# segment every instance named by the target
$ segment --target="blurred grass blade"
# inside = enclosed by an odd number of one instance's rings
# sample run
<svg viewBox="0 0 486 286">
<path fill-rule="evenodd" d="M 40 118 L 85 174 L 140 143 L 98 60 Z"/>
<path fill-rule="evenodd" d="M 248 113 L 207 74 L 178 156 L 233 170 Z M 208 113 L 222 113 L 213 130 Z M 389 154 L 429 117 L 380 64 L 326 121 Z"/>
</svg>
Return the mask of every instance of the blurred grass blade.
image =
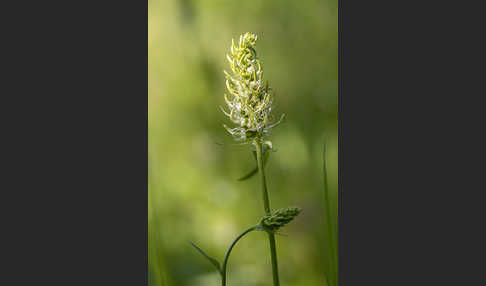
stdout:
<svg viewBox="0 0 486 286">
<path fill-rule="evenodd" d="M 238 181 L 243 181 L 248 179 L 252 177 L 256 174 L 258 173 L 258 167 L 257 165 L 254 169 L 244 176 L 238 179 Z M 270 152 L 268 152 L 269 148 L 265 148 L 265 146 L 263 150 L 264 156 L 264 166 L 265 166 L 268 160 Z M 255 159 L 255 163 L 257 163 L 256 152 L 257 151 L 252 151 L 252 153 Z"/>
<path fill-rule="evenodd" d="M 196 249 L 205 257 L 214 265 L 220 274 L 222 273 L 221 268 L 219 262 L 215 259 L 206 254 L 203 250 L 194 243 L 191 241 L 190 240 L 191 245 Z"/>
<path fill-rule="evenodd" d="M 326 218 L 328 241 L 329 265 L 329 269 L 326 274 L 326 278 L 329 286 L 337 286 L 337 257 L 336 252 L 335 233 L 333 229 L 332 221 L 334 217 L 331 216 L 331 204 L 329 196 L 329 186 L 327 177 L 326 160 L 326 138 L 324 138 L 323 151 L 323 172 L 324 194 L 325 212 Z"/>
</svg>

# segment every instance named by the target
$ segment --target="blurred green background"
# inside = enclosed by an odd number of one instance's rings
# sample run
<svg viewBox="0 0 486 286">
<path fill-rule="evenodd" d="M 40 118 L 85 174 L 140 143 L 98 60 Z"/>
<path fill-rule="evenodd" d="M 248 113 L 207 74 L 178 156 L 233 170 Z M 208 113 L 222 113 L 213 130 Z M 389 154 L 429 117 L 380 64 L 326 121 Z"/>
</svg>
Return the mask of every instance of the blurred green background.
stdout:
<svg viewBox="0 0 486 286">
<path fill-rule="evenodd" d="M 148 20 L 149 158 L 149 286 L 220 285 L 220 278 L 210 263 L 191 247 L 188 241 L 193 241 L 209 254 L 221 261 L 229 244 L 241 231 L 258 222 L 263 213 L 260 185 L 257 176 L 242 182 L 236 180 L 254 168 L 255 163 L 248 146 L 237 146 L 221 124 L 230 123 L 218 107 L 224 105 L 225 81 L 223 70 L 229 70 L 225 57 L 229 50 L 232 39 L 247 31 L 258 34 L 257 51 L 262 62 L 266 78 L 275 91 L 275 115 L 286 114 L 284 122 L 274 129 L 270 137 L 277 152 L 271 153 L 266 171 L 272 209 L 289 206 L 303 207 L 303 213 L 282 230 L 287 236 L 276 236 L 281 286 L 327 285 L 325 277 L 329 267 L 328 238 L 324 205 L 322 156 L 323 142 L 327 142 L 327 167 L 332 210 L 333 229 L 337 228 L 337 141 L 338 67 L 337 0 L 319 1 L 248 0 L 236 1 L 149 0 Z M 232 253 L 228 268 L 228 285 L 272 285 L 270 260 L 267 237 L 263 232 L 253 232 L 238 243 Z"/>
</svg>

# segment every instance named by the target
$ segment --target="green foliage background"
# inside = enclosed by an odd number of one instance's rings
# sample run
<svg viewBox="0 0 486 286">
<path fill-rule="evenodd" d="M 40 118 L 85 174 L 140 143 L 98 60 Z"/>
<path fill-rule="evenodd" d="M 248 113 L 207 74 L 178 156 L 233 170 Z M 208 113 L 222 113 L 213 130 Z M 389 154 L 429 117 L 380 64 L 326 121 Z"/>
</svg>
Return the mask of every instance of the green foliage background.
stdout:
<svg viewBox="0 0 486 286">
<path fill-rule="evenodd" d="M 286 113 L 285 121 L 274 130 L 270 138 L 278 152 L 271 153 L 266 169 L 272 209 L 289 206 L 300 206 L 304 212 L 282 231 L 288 236 L 277 236 L 277 249 L 282 286 L 326 285 L 325 278 L 329 265 L 327 235 L 323 196 L 322 153 L 324 136 L 327 142 L 327 164 L 334 228 L 337 223 L 337 135 L 338 69 L 337 0 L 318 1 L 249 0 L 245 1 L 213 0 L 149 0 L 148 22 L 149 100 L 149 286 L 212 286 L 220 284 L 220 278 L 209 262 L 192 248 L 188 241 L 194 241 L 210 255 L 221 260 L 228 245 L 239 232 L 258 222 L 263 213 L 260 185 L 257 176 L 241 183 L 235 180 L 254 168 L 255 163 L 248 146 L 237 146 L 221 125 L 229 122 L 218 107 L 224 104 L 225 81 L 223 69 L 230 70 L 224 57 L 229 50 L 232 39 L 247 31 L 258 34 L 257 52 L 262 62 L 265 75 L 276 93 L 275 104 L 277 114 Z M 267 237 L 264 233 L 254 232 L 238 243 L 231 256 L 228 271 L 228 285 L 272 285 L 271 271 Z"/>
</svg>

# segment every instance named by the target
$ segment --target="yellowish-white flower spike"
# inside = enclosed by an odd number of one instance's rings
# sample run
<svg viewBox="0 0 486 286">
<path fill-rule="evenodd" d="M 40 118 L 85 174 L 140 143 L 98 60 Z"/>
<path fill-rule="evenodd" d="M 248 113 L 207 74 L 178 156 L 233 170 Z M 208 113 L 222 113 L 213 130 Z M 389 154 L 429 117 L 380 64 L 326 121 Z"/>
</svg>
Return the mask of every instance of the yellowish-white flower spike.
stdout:
<svg viewBox="0 0 486 286">
<path fill-rule="evenodd" d="M 226 130 L 238 141 L 251 142 L 256 138 L 263 139 L 270 131 L 274 127 L 280 123 L 283 118 L 283 114 L 278 122 L 272 122 L 273 118 L 271 113 L 274 94 L 267 82 L 264 82 L 263 75 L 263 71 L 255 49 L 257 38 L 256 34 L 246 33 L 240 36 L 237 46 L 233 40 L 230 49 L 231 53 L 226 56 L 233 74 L 224 71 L 226 78 L 226 86 L 229 93 L 224 95 L 225 101 L 229 109 L 229 112 L 222 109 L 225 115 L 229 117 L 231 121 L 238 126 L 231 128 L 225 125 Z"/>
</svg>

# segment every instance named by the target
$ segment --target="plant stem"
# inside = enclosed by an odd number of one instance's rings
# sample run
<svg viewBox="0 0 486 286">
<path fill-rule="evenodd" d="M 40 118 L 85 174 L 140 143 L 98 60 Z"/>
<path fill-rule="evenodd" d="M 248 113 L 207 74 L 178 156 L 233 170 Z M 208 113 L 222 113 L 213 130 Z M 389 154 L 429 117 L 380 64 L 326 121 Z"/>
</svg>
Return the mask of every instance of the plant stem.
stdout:
<svg viewBox="0 0 486 286">
<path fill-rule="evenodd" d="M 323 167 L 324 189 L 324 196 L 326 217 L 327 221 L 328 235 L 328 243 L 329 243 L 328 247 L 330 262 L 329 260 L 330 266 L 329 264 L 330 281 L 331 282 L 329 286 L 337 286 L 337 262 L 335 249 L 334 236 L 331 214 L 329 194 L 329 187 L 327 178 L 326 159 L 326 142 L 324 142 L 323 153 Z"/>
<path fill-rule="evenodd" d="M 269 198 L 266 184 L 266 180 L 264 170 L 264 164 L 262 148 L 262 144 L 260 138 L 258 138 L 254 141 L 256 148 L 257 157 L 258 165 L 258 170 L 260 175 L 261 181 L 263 200 L 265 214 L 270 214 L 270 209 Z M 270 250 L 271 254 L 272 271 L 273 277 L 273 286 L 279 286 L 278 266 L 276 250 L 275 237 L 273 233 L 268 233 Z"/>
<path fill-rule="evenodd" d="M 221 270 L 222 280 L 222 286 L 225 286 L 226 284 L 226 273 L 227 263 L 232 249 L 238 241 L 239 240 L 246 234 L 258 228 L 258 226 L 253 226 L 249 228 L 242 233 L 236 238 L 234 240 L 230 246 L 227 250 L 225 255 L 223 265 Z"/>
</svg>

